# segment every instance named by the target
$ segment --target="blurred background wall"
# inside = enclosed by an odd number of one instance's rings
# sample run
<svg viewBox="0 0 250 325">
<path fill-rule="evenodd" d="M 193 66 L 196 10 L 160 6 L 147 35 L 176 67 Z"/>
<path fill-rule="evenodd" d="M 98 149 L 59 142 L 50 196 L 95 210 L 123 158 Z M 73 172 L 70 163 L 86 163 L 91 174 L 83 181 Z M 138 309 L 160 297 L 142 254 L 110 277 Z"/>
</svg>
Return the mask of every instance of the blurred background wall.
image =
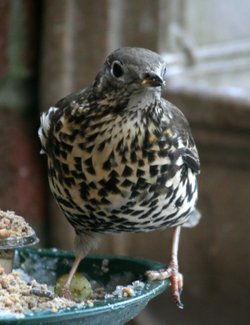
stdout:
<svg viewBox="0 0 250 325">
<path fill-rule="evenodd" d="M 38 154 L 40 149 L 37 137 L 40 112 L 46 110 L 60 98 L 75 90 L 85 87 L 91 83 L 107 54 L 116 48 L 123 46 L 139 46 L 149 48 L 162 54 L 168 63 L 169 69 L 165 96 L 182 109 L 189 119 L 200 154 L 202 171 L 199 181 L 200 192 L 199 205 L 203 218 L 199 226 L 194 229 L 183 229 L 180 246 L 180 266 L 185 278 L 183 297 L 186 309 L 179 311 L 171 302 L 169 292 L 165 293 L 153 301 L 141 315 L 130 323 L 135 325 L 196 324 L 250 324 L 249 278 L 250 266 L 249 250 L 250 244 L 250 95 L 250 2 L 246 0 L 238 1 L 230 0 L 212 1 L 186 0 L 52 0 L 0 0 L 0 205 L 1 209 L 14 210 L 25 217 L 38 232 L 42 246 L 54 246 L 66 249 L 72 249 L 73 235 L 72 230 L 51 199 L 47 184 L 45 159 Z M 170 231 L 156 233 L 105 237 L 98 252 L 141 256 L 167 263 L 170 250 Z"/>
</svg>

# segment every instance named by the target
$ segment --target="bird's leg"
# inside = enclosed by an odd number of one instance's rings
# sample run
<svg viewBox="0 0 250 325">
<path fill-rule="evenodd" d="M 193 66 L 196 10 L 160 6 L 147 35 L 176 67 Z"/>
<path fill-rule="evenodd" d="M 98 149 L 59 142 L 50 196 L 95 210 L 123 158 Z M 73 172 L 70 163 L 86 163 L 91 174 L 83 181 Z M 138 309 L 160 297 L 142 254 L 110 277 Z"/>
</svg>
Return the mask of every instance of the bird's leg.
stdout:
<svg viewBox="0 0 250 325">
<path fill-rule="evenodd" d="M 178 271 L 179 267 L 178 262 L 178 254 L 179 242 L 180 236 L 181 226 L 178 226 L 174 228 L 174 229 L 172 245 L 172 249 L 170 262 L 168 268 L 171 272 L 171 276 L 170 276 L 172 295 L 174 300 L 179 308 L 183 309 L 183 304 L 181 303 L 180 296 L 183 286 L 183 278 L 182 274 Z"/>
<path fill-rule="evenodd" d="M 82 254 L 78 254 L 80 255 L 77 255 L 71 268 L 68 278 L 66 282 L 62 288 L 59 295 L 62 297 L 72 300 L 72 296 L 70 290 L 70 286 L 74 275 L 83 257 Z"/>
<path fill-rule="evenodd" d="M 180 234 L 181 226 L 178 226 L 174 228 L 172 244 L 171 255 L 170 261 L 168 266 L 167 269 L 159 270 L 151 270 L 146 272 L 146 276 L 147 276 L 149 280 L 161 280 L 165 279 L 170 278 L 172 295 L 174 300 L 179 308 L 183 309 L 183 304 L 182 304 L 180 299 L 180 295 L 183 285 L 183 278 L 182 274 L 178 272 L 178 251 Z"/>
<path fill-rule="evenodd" d="M 75 241 L 75 251 L 76 257 L 71 268 L 68 278 L 65 284 L 62 288 L 59 295 L 72 300 L 72 296 L 70 290 L 70 286 L 75 273 L 81 261 L 88 253 L 91 248 L 91 247 L 95 246 L 98 242 L 99 235 L 95 233 L 82 232 L 81 234 L 76 234 Z"/>
</svg>

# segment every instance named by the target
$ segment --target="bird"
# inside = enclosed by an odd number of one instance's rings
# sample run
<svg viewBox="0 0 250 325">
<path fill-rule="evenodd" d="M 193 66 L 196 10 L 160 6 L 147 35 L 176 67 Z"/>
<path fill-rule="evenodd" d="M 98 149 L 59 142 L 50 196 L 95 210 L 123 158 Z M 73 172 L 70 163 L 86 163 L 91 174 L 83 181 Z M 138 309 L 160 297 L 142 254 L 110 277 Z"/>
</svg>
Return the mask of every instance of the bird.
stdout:
<svg viewBox="0 0 250 325">
<path fill-rule="evenodd" d="M 171 228 L 173 232 L 170 260 L 165 270 L 149 270 L 145 273 L 149 280 L 170 279 L 172 295 L 178 307 L 183 308 L 180 296 L 183 285 L 183 279 L 178 267 L 178 252 L 180 231 L 183 226 L 195 226 L 201 217 L 197 208 L 198 190 L 197 177 L 200 172 L 200 163 L 198 151 L 188 122 L 182 111 L 164 98 L 162 94 L 166 84 L 167 74 L 167 64 L 159 54 L 149 49 L 136 47 L 122 47 L 110 53 L 90 85 L 63 98 L 41 115 L 41 124 L 38 132 L 41 143 L 41 152 L 47 155 L 48 178 L 51 191 L 59 207 L 75 231 L 75 258 L 67 281 L 61 293 L 64 297 L 70 297 L 69 286 L 80 262 L 96 244 L 102 234 L 111 234 L 127 232 L 146 232 Z"/>
</svg>

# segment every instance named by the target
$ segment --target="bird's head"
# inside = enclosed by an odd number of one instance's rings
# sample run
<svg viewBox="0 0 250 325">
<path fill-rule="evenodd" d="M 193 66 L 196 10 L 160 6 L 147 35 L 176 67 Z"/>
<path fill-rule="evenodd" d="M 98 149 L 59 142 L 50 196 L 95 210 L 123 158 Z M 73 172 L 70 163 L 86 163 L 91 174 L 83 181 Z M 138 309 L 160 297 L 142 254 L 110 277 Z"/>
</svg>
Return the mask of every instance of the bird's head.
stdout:
<svg viewBox="0 0 250 325">
<path fill-rule="evenodd" d="M 132 92 L 149 89 L 156 91 L 160 91 L 165 82 L 166 68 L 165 62 L 163 60 L 160 55 L 150 50 L 142 48 L 124 47 L 125 48 L 118 49 L 111 53 L 107 58 L 101 70 L 95 79 L 94 86 L 97 90 L 104 91 L 117 91 L 121 90 L 121 92 L 125 91 L 131 94 Z"/>
</svg>

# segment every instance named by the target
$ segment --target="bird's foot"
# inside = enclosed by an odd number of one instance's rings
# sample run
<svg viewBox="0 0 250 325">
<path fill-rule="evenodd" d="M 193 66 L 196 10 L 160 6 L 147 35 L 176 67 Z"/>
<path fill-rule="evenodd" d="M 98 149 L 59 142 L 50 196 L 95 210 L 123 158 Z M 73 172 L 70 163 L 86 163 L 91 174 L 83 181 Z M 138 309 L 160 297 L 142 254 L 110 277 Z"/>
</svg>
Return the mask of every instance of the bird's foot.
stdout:
<svg viewBox="0 0 250 325">
<path fill-rule="evenodd" d="M 70 288 L 67 286 L 63 286 L 60 291 L 59 294 L 59 296 L 65 298 L 69 300 L 73 300 L 72 295 L 70 291 Z"/>
<path fill-rule="evenodd" d="M 173 298 L 178 308 L 183 309 L 184 306 L 181 301 L 180 296 L 182 291 L 183 285 L 183 278 L 182 274 L 178 272 L 178 266 L 171 262 L 167 269 L 155 270 L 151 270 L 147 271 L 145 275 L 146 275 L 148 279 L 152 281 L 157 280 L 159 280 L 170 279 L 172 295 Z"/>
</svg>

